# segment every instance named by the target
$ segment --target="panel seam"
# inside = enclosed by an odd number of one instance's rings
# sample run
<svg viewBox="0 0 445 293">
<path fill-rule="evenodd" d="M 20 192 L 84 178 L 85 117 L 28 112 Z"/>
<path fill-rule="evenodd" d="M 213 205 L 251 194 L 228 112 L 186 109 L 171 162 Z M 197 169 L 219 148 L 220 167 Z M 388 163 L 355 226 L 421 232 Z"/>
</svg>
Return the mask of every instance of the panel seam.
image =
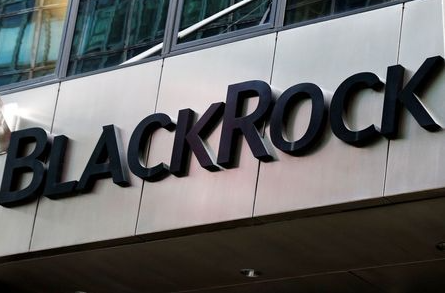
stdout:
<svg viewBox="0 0 445 293">
<path fill-rule="evenodd" d="M 145 185 L 145 181 L 146 180 L 142 179 L 142 183 L 139 202 L 136 220 L 134 232 L 134 235 L 137 235 L 137 231 L 139 223 L 140 213 L 141 209 L 142 201 Z M 161 84 L 164 66 L 165 57 L 164 59 L 163 57 L 162 61 L 160 73 L 159 77 L 157 90 L 155 103 L 154 112 L 155 113 L 157 112 L 158 102 Z M 148 143 L 148 145 L 147 150 L 145 154 L 145 164 L 147 167 L 148 163 L 149 155 L 151 144 L 151 136 Z"/>
<path fill-rule="evenodd" d="M 38 210 L 40 202 L 41 197 L 40 195 L 37 199 L 37 200 L 34 217 L 32 226 L 30 238 L 28 247 L 28 251 L 31 251 L 36 221 Z M 54 107 L 52 119 L 50 129 L 50 134 L 54 133 L 53 132 L 55 119 L 58 103 L 60 93 L 61 83 L 62 82 L 59 82 L 57 92 L 56 99 Z"/>
<path fill-rule="evenodd" d="M 402 4 L 402 9 L 400 23 L 399 35 L 398 40 L 398 44 L 396 60 L 396 64 L 399 64 L 400 60 L 401 43 L 402 39 L 403 22 L 404 18 L 405 7 L 405 3 Z M 383 189 L 383 198 L 385 198 L 386 194 L 387 181 L 388 173 L 389 162 L 390 148 L 391 140 L 388 140 L 387 147 L 384 178 Z"/>
<path fill-rule="evenodd" d="M 257 172 L 255 185 L 254 194 L 253 204 L 251 217 L 253 218 L 255 214 L 256 201 L 258 189 L 260 172 L 262 161 L 258 160 Z M 276 32 L 274 44 L 274 45 L 271 68 L 271 72 L 269 80 L 269 84 L 271 85 L 272 83 L 273 74 L 274 70 L 276 53 L 277 44 L 278 36 L 278 32 Z M 263 139 L 264 139 L 266 131 L 266 122 L 264 122 L 262 131 Z"/>
</svg>

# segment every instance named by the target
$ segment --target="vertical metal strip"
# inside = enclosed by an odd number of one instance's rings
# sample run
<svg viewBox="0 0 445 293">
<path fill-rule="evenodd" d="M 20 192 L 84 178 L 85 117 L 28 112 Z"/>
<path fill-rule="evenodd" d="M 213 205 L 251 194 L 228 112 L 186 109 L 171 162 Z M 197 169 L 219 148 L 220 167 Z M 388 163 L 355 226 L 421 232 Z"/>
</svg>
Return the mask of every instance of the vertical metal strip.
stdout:
<svg viewBox="0 0 445 293">
<path fill-rule="evenodd" d="M 59 60 L 58 64 L 56 68 L 56 74 L 58 78 L 62 78 L 66 77 L 68 67 L 71 48 L 73 40 L 74 33 L 76 22 L 79 5 L 80 0 L 71 0 L 67 8 L 65 21 L 61 43 L 61 50 L 59 50 L 59 56 L 58 60 Z"/>
<path fill-rule="evenodd" d="M 403 24 L 404 16 L 405 4 L 403 3 L 402 2 L 401 7 L 402 11 L 401 12 L 400 26 L 398 44 L 396 60 L 396 64 L 399 64 L 402 36 Z M 384 197 L 386 193 L 386 188 L 388 169 L 389 162 L 390 148 L 391 140 L 388 140 L 387 145 L 386 160 L 385 165 L 385 169 L 383 187 L 383 192 L 382 196 Z"/>
<path fill-rule="evenodd" d="M 176 23 L 179 0 L 170 0 L 167 17 L 167 20 L 165 28 L 164 39 L 163 46 L 161 54 L 164 55 L 170 53 L 173 41 L 174 42 L 176 41 L 172 38 L 174 38 L 176 31 Z"/>
<path fill-rule="evenodd" d="M 177 2 L 176 13 L 176 14 L 174 18 L 174 23 L 173 34 L 171 44 L 171 48 L 170 49 L 176 46 L 178 42 L 178 38 L 177 37 L 179 33 L 180 27 L 181 16 L 184 3 L 184 0 L 174 0 Z"/>
<path fill-rule="evenodd" d="M 42 196 L 39 196 L 37 199 L 34 217 L 32 225 L 30 239 L 28 249 L 28 251 L 31 251 L 32 244 L 34 233 L 37 216 L 38 211 Z M 57 93 L 54 107 L 52 119 L 50 129 L 50 134 L 53 134 L 54 130 L 54 125 L 57 108 L 60 92 L 61 87 L 61 83 L 59 81 L 58 86 Z"/>
<path fill-rule="evenodd" d="M 276 8 L 275 18 L 274 25 L 275 29 L 278 29 L 284 26 L 285 13 L 287 4 L 287 0 L 276 0 L 275 6 Z"/>
<path fill-rule="evenodd" d="M 157 90 L 156 97 L 155 105 L 154 109 L 154 113 L 157 113 L 158 109 L 157 110 L 162 79 L 164 69 L 164 65 L 165 59 L 162 59 L 161 67 L 160 72 Z M 142 199 L 144 191 L 145 185 L 145 180 L 141 179 L 139 180 L 142 180 L 142 184 L 139 203 L 136 220 L 134 234 L 136 236 L 139 223 L 140 213 L 142 203 Z M 145 159 L 144 161 L 146 166 L 148 165 L 149 155 L 150 150 L 151 146 L 151 140 L 152 138 L 150 137 L 148 142 L 147 143 L 147 148 L 144 155 L 145 155 Z"/>
<path fill-rule="evenodd" d="M 128 59 L 128 52 L 130 48 L 131 33 L 132 23 L 134 15 L 135 3 L 136 0 L 130 0 L 130 7 L 128 11 L 127 20 L 125 25 L 127 26 L 126 31 L 124 37 L 123 51 L 122 53 L 124 57 L 123 60 L 124 61 Z"/>
<path fill-rule="evenodd" d="M 258 164 L 256 178 L 254 193 L 254 198 L 252 208 L 252 215 L 251 213 L 252 219 L 255 215 L 255 210 L 257 194 L 258 190 L 259 178 L 261 169 L 261 165 L 264 164 L 259 160 L 258 159 Z M 278 40 L 278 32 L 276 32 L 275 35 L 274 45 L 272 61 L 270 74 L 269 81 L 270 86 L 272 87 L 273 76 L 275 63 L 276 53 L 277 44 Z M 262 132 L 263 138 L 266 134 L 266 126 L 267 122 L 264 122 Z"/>
</svg>

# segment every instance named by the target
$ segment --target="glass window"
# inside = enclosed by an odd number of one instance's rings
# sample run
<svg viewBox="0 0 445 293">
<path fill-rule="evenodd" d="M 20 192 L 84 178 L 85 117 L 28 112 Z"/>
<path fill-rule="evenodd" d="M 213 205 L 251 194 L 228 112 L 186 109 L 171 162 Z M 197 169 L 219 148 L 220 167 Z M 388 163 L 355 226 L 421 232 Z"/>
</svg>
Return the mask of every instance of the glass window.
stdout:
<svg viewBox="0 0 445 293">
<path fill-rule="evenodd" d="M 49 75 L 54 73 L 59 53 L 67 5 L 67 0 L 0 0 L 0 86 L 33 78 Z"/>
<path fill-rule="evenodd" d="M 335 13 L 339 13 L 352 10 L 370 6 L 392 1 L 393 0 L 343 0 L 341 1 L 336 1 L 335 6 Z"/>
<path fill-rule="evenodd" d="M 368 7 L 387 2 L 393 1 L 395 0 L 287 0 L 284 25 L 288 25 L 306 21 L 329 15 L 351 11 L 356 9 Z"/>
<path fill-rule="evenodd" d="M 195 30 L 190 32 L 182 37 L 180 32 L 228 8 L 242 0 L 184 0 L 181 15 L 179 30 L 179 37 L 177 43 L 182 43 L 209 37 L 260 25 L 270 21 L 270 13 L 273 0 L 254 0 L 224 15 Z"/>
<path fill-rule="evenodd" d="M 78 13 L 68 68 L 68 76 L 117 65 L 123 62 L 163 41 L 169 1 L 164 0 L 80 0 Z"/>
<path fill-rule="evenodd" d="M 286 25 L 305 21 L 329 15 L 331 12 L 332 0 L 288 0 L 286 6 L 285 20 L 284 23 Z"/>
</svg>

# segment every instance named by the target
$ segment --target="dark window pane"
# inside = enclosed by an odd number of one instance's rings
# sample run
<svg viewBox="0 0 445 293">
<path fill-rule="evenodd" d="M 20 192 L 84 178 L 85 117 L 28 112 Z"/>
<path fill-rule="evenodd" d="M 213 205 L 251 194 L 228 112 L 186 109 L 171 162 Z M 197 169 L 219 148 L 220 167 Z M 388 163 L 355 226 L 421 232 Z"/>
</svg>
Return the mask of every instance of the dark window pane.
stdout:
<svg viewBox="0 0 445 293">
<path fill-rule="evenodd" d="M 395 0 L 288 0 L 286 4 L 286 9 L 284 25 L 288 25 L 314 19 L 321 17 L 345 12 L 393 1 Z"/>
<path fill-rule="evenodd" d="M 141 48 L 140 53 L 163 41 L 169 0 L 81 0 L 80 3 L 70 56 L 68 75 L 81 73 L 117 65 L 134 56 L 136 49 Z"/>
<path fill-rule="evenodd" d="M 133 58 L 133 57 L 137 56 L 137 55 L 142 53 L 150 48 L 152 46 L 143 46 L 139 47 L 134 47 L 134 48 L 127 51 L 127 59 Z"/>
<path fill-rule="evenodd" d="M 387 2 L 389 2 L 392 0 L 343 0 L 341 1 L 336 1 L 335 6 L 335 12 L 338 13 L 352 10 L 361 8 L 375 5 Z"/>
<path fill-rule="evenodd" d="M 123 57 L 123 53 L 115 53 L 113 54 L 107 54 L 97 55 L 90 57 L 85 58 L 71 62 L 70 70 L 68 75 L 78 74 L 93 71 L 99 68 L 104 68 L 114 66 L 119 64 L 124 61 Z"/>
<path fill-rule="evenodd" d="M 26 73 L 19 73 L 4 75 L 0 75 L 0 86 L 1 86 L 17 82 L 24 81 L 30 78 L 29 75 L 31 74 L 28 72 L 24 72 Z"/>
<path fill-rule="evenodd" d="M 33 36 L 35 29 L 35 15 L 32 13 L 25 13 L 9 17 L 0 18 L 0 45 L 0 67 L 6 69 L 6 70 L 24 68 L 29 68 L 32 66 L 31 62 L 32 56 Z M 2 70 L 0 74 L 3 74 Z"/>
<path fill-rule="evenodd" d="M 19 52 L 21 48 L 22 40 L 24 36 L 26 27 L 28 22 L 27 14 L 19 15 L 0 19 L 0 68 L 5 70 L 12 69 L 16 68 L 17 60 Z M 0 70 L 0 74 L 2 73 Z"/>
<path fill-rule="evenodd" d="M 164 34 L 168 7 L 168 1 L 164 1 L 160 4 L 156 4 L 152 1 L 136 0 L 132 15 L 130 41 L 130 45 L 134 45 L 148 43 L 153 45 L 162 42 Z"/>
<path fill-rule="evenodd" d="M 287 25 L 291 24 L 310 20 L 329 15 L 331 12 L 332 0 L 303 0 L 291 0 L 287 2 L 286 9 L 284 24 Z"/>
<path fill-rule="evenodd" d="M 181 21 L 180 29 L 182 30 L 226 8 L 231 4 L 231 0 L 220 0 L 222 1 L 214 0 L 185 0 L 182 10 Z"/>
<path fill-rule="evenodd" d="M 82 25 L 83 29 L 84 45 L 78 53 L 83 54 L 94 52 L 99 52 L 114 49 L 122 49 L 124 46 L 124 40 L 130 1 L 125 0 L 121 1 L 105 0 L 100 0 L 102 1 L 82 2 L 83 5 L 87 4 L 93 4 L 90 11 L 87 12 L 92 13 L 90 17 L 84 19 L 85 21 Z"/>
<path fill-rule="evenodd" d="M 35 7 L 35 0 L 29 0 L 25 1 L 21 0 L 7 0 L 5 1 L 0 1 L 0 13 L 5 14 L 7 14 L 17 12 L 21 10 L 33 8 Z"/>
<path fill-rule="evenodd" d="M 26 16 L 27 21 L 24 27 L 23 31 L 18 34 L 21 35 L 20 42 L 20 47 L 17 62 L 16 64 L 17 68 L 31 68 L 33 64 L 31 64 L 33 56 L 32 57 L 33 51 L 33 41 L 34 33 L 36 29 L 37 14 L 28 13 Z"/>
<path fill-rule="evenodd" d="M 225 33 L 255 26 L 268 22 L 271 3 L 273 1 L 267 0 L 256 0 L 224 16 L 217 19 L 196 31 L 177 41 L 180 43 L 200 39 Z M 181 31 L 219 12 L 240 1 L 228 0 L 219 1 L 213 0 L 185 0 L 184 3 L 181 16 L 180 31 Z"/>
<path fill-rule="evenodd" d="M 0 0 L 0 73 L 1 81 L 0 85 L 26 80 L 37 76 L 36 73 L 40 76 L 54 73 L 55 64 L 58 58 L 62 34 L 63 24 L 65 19 L 66 9 L 66 1 L 62 0 L 51 0 L 51 7 L 46 6 L 44 1 L 42 6 L 40 1 L 28 0 L 24 1 L 18 0 Z"/>
<path fill-rule="evenodd" d="M 53 73 L 55 66 L 48 66 L 48 67 L 40 69 L 37 70 L 33 72 L 33 76 L 34 78 L 38 77 L 42 77 L 50 74 Z"/>
</svg>

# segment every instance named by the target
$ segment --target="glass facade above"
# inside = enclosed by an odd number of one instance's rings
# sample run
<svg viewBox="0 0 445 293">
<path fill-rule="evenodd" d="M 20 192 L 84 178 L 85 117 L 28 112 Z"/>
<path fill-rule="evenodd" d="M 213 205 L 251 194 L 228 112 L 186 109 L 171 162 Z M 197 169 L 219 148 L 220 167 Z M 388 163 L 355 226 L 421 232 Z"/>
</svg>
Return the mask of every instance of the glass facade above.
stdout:
<svg viewBox="0 0 445 293">
<path fill-rule="evenodd" d="M 168 0 L 151 1 L 141 0 L 81 0 L 80 2 L 68 70 L 68 75 L 72 75 L 117 65 L 163 41 L 169 2 Z"/>
<path fill-rule="evenodd" d="M 66 0 L 0 0 L 0 86 L 33 78 L 53 74 L 55 70 L 60 48 L 67 5 Z"/>
<path fill-rule="evenodd" d="M 253 32 L 270 32 L 288 26 L 333 16 L 378 5 L 404 2 L 409 0 L 0 0 L 0 89 L 7 85 L 40 77 L 53 78 L 62 78 L 138 61 L 148 57 L 165 55 L 185 48 L 243 35 L 251 36 Z M 19 83 L 18 87 L 29 83 Z"/>
<path fill-rule="evenodd" d="M 306 21 L 322 17 L 362 8 L 368 7 L 387 2 L 395 1 L 393 0 L 288 0 L 286 4 L 286 11 L 284 25 L 288 25 Z"/>
<path fill-rule="evenodd" d="M 266 23 L 270 20 L 270 15 L 272 1 L 268 0 L 255 0 L 213 21 L 194 32 L 177 41 L 180 43 L 200 39 L 260 25 Z M 182 8 L 181 19 L 179 29 L 181 31 L 212 16 L 237 3 L 242 2 L 239 0 L 225 0 L 221 1 L 209 0 L 185 0 Z"/>
</svg>

